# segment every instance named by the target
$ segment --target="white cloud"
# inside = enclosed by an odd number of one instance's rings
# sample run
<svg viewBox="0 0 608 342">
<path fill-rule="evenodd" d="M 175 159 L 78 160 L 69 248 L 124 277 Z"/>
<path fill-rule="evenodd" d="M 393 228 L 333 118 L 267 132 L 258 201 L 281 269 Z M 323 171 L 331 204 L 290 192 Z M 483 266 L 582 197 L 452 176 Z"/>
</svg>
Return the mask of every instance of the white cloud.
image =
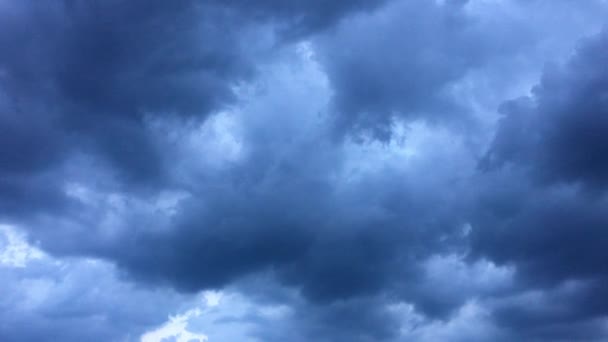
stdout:
<svg viewBox="0 0 608 342">
<path fill-rule="evenodd" d="M 43 252 L 27 243 L 24 236 L 17 231 L 14 227 L 0 224 L 0 265 L 8 267 L 13 267 L 22 268 L 26 267 L 28 262 L 32 260 L 40 259 L 44 256 Z"/>
<path fill-rule="evenodd" d="M 162 342 L 166 339 L 173 338 L 177 342 L 203 342 L 208 341 L 208 337 L 206 335 L 194 333 L 187 330 L 189 319 L 200 316 L 202 311 L 198 308 L 194 308 L 181 315 L 170 317 L 168 322 L 164 324 L 160 327 L 150 332 L 145 333 L 141 338 L 141 342 Z"/>
</svg>

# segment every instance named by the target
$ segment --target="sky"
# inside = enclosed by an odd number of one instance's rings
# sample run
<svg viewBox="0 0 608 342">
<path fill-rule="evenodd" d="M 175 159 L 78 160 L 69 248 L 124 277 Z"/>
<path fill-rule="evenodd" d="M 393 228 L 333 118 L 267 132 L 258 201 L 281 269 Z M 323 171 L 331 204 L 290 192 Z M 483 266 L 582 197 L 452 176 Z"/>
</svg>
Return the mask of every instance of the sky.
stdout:
<svg viewBox="0 0 608 342">
<path fill-rule="evenodd" d="M 0 0 L 0 341 L 244 342 L 407 342 L 608 341 L 608 19 L 608 0 L 172 0 Z"/>
</svg>

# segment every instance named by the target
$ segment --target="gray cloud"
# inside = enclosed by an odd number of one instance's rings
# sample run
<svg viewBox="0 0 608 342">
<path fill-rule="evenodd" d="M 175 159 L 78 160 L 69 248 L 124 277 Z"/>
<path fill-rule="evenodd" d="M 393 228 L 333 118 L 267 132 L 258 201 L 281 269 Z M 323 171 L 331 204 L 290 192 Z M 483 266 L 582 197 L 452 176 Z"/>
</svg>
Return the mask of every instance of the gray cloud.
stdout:
<svg viewBox="0 0 608 342">
<path fill-rule="evenodd" d="M 606 176 L 607 33 L 596 34 L 607 7 L 597 0 L 579 6 L 562 0 L 547 12 L 547 2 L 409 1 L 337 1 L 183 1 L 172 2 L 78 1 L 3 3 L 0 18 L 0 221 L 20 227 L 30 241 L 67 267 L 33 262 L 23 269 L 0 270 L 6 280 L 2 292 L 16 294 L 2 301 L 1 340 L 135 340 L 194 294 L 207 289 L 234 291 L 248 301 L 246 313 L 219 316 L 212 331 L 220 340 L 226 326 L 243 324 L 237 334 L 263 340 L 377 341 L 600 340 L 607 336 L 603 326 L 608 310 L 602 285 L 606 280 Z M 19 284 L 48 287 L 44 300 L 32 306 Z M 289 314 L 265 315 L 260 308 L 277 307 Z M 525 90 L 542 73 L 540 81 L 526 97 Z M 578 38 L 592 34 L 570 55 Z"/>
</svg>

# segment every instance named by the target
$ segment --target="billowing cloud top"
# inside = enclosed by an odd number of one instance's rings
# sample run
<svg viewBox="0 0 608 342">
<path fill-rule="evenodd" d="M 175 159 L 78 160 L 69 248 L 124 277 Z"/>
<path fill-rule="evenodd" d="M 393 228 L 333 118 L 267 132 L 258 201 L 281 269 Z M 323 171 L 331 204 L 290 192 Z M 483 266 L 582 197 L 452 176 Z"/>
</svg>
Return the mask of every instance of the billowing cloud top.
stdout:
<svg viewBox="0 0 608 342">
<path fill-rule="evenodd" d="M 50 2 L 0 1 L 0 274 L 0 341 L 25 341 L 603 341 L 608 340 L 608 36 L 606 1 L 521 0 L 249 1 L 231 0 L 125 1 L 69 0 Z"/>
</svg>

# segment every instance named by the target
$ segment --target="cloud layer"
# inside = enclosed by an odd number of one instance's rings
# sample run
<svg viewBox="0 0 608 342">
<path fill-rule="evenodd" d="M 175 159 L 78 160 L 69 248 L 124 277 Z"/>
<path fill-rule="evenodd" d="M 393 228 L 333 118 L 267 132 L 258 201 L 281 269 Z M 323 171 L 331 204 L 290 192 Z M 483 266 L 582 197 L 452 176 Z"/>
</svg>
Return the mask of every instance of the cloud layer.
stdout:
<svg viewBox="0 0 608 342">
<path fill-rule="evenodd" d="M 2 275 L 0 340 L 125 341 L 181 340 L 326 341 L 602 341 L 608 337 L 606 280 L 608 152 L 608 34 L 603 27 L 608 8 L 604 1 L 437 1 L 408 0 L 323 2 L 319 1 L 70 1 L 50 2 L 0 2 L 0 271 Z"/>
</svg>

